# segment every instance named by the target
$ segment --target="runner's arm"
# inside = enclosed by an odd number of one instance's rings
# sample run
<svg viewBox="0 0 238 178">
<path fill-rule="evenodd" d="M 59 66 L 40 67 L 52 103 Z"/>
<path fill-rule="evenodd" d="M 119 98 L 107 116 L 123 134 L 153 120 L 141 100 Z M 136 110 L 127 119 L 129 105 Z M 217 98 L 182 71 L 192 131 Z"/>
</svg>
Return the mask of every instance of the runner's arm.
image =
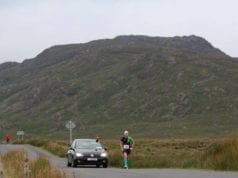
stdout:
<svg viewBox="0 0 238 178">
<path fill-rule="evenodd" d="M 133 138 L 132 141 L 131 149 L 133 149 L 135 145 L 135 142 Z"/>
<path fill-rule="evenodd" d="M 123 149 L 123 145 L 121 140 L 120 142 L 120 147 L 122 151 Z"/>
</svg>

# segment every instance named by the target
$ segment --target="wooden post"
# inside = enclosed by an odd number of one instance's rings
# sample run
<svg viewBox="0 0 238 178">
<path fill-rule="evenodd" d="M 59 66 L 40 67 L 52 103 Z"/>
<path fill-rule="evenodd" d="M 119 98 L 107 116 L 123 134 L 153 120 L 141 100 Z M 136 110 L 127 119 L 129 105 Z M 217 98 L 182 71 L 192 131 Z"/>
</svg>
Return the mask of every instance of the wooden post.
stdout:
<svg viewBox="0 0 238 178">
<path fill-rule="evenodd" d="M 1 162 L 0 163 L 0 178 L 4 178 L 3 170 L 3 166 Z"/>
<path fill-rule="evenodd" d="M 24 155 L 24 164 L 23 162 L 24 169 L 23 167 L 24 171 L 24 178 L 30 178 L 29 172 L 30 174 L 29 167 L 29 160 L 26 152 Z"/>
</svg>

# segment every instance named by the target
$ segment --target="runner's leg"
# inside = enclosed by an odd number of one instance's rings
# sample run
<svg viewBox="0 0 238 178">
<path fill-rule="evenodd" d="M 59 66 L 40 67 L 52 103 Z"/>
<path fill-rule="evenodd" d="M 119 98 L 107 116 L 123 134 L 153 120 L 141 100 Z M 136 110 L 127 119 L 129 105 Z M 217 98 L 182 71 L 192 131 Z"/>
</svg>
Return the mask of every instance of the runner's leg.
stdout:
<svg viewBox="0 0 238 178">
<path fill-rule="evenodd" d="M 127 152 L 125 152 L 123 153 L 124 157 L 124 167 L 128 168 L 128 156 Z"/>
</svg>

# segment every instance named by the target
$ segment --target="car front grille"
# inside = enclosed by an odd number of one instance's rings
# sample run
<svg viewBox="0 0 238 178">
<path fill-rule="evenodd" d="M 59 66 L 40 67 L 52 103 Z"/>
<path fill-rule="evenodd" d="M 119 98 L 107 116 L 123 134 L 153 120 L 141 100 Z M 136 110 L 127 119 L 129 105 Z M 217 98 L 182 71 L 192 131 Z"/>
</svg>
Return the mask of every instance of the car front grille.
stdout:
<svg viewBox="0 0 238 178">
<path fill-rule="evenodd" d="M 100 158 L 100 154 L 96 153 L 98 154 L 92 153 L 85 153 L 83 154 L 85 158 Z"/>
</svg>

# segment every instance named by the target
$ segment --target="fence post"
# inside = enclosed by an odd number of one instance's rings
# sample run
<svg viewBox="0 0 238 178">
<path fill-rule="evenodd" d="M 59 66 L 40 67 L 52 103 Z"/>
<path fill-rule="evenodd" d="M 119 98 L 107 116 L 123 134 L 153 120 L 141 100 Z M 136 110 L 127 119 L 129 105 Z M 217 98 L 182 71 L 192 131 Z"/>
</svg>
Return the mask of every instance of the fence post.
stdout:
<svg viewBox="0 0 238 178">
<path fill-rule="evenodd" d="M 30 178 L 29 172 L 30 174 L 29 167 L 29 160 L 26 152 L 24 155 L 24 164 L 23 162 L 24 169 L 23 167 L 24 171 L 24 178 Z"/>
<path fill-rule="evenodd" d="M 0 178 L 4 178 L 3 170 L 3 166 L 1 162 L 0 163 Z"/>
</svg>

